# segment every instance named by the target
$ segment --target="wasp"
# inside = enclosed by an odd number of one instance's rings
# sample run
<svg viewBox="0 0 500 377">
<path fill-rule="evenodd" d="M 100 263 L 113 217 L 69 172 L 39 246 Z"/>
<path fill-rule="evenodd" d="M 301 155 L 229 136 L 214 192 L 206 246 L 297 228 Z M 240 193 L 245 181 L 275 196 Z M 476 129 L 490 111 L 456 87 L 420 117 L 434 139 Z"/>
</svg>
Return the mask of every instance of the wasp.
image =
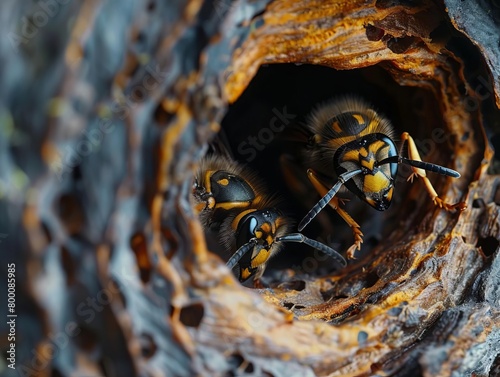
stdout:
<svg viewBox="0 0 500 377">
<path fill-rule="evenodd" d="M 344 186 L 362 200 L 377 210 L 384 211 L 390 206 L 394 191 L 395 180 L 399 163 L 411 166 L 412 171 L 408 180 L 413 181 L 413 178 L 422 178 L 425 188 L 435 205 L 448 211 L 465 210 L 466 204 L 462 202 L 450 204 L 439 197 L 426 175 L 426 171 L 456 178 L 460 177 L 459 173 L 449 168 L 422 161 L 413 138 L 405 131 L 401 137 L 403 142 L 398 153 L 394 139 L 395 134 L 392 124 L 387 118 L 376 112 L 370 104 L 357 97 L 344 97 L 317 107 L 309 116 L 306 126 L 310 136 L 306 153 L 306 162 L 310 167 L 307 171 L 308 178 L 322 198 L 306 215 L 299 224 L 298 231 L 302 231 L 326 205 L 330 205 L 352 229 L 355 243 L 346 251 L 348 259 L 354 258 L 355 251 L 360 249 L 363 237 L 360 227 L 348 213 L 340 207 L 341 201 L 335 194 Z M 332 187 L 324 182 L 336 177 L 337 181 Z M 408 158 L 401 156 L 405 146 L 407 146 Z"/>
<path fill-rule="evenodd" d="M 347 265 L 345 259 L 332 248 L 318 241 L 308 238 L 300 233 L 292 233 L 293 223 L 292 219 L 282 212 L 279 207 L 279 201 L 267 193 L 265 187 L 256 174 L 235 162 L 225 157 L 217 155 L 213 155 L 203 159 L 196 174 L 192 190 L 195 210 L 198 214 L 203 227 L 217 233 L 221 244 L 227 251 L 233 253 L 227 263 L 228 268 L 232 269 L 238 279 L 243 282 L 253 276 L 255 280 L 259 279 L 264 272 L 270 258 L 277 254 L 286 242 L 294 242 L 303 243 L 323 252 L 330 256 L 343 266 Z"/>
</svg>

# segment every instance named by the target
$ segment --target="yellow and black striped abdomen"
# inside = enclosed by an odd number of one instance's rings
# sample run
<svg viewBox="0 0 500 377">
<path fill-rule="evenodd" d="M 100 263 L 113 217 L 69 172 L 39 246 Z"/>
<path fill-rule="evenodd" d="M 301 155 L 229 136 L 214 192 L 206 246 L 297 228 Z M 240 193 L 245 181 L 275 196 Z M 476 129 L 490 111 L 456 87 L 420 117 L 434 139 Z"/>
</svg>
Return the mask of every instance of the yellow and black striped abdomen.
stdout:
<svg viewBox="0 0 500 377">
<path fill-rule="evenodd" d="M 360 137 L 375 133 L 381 133 L 393 138 L 393 130 L 389 121 L 384 117 L 379 115 L 370 105 L 360 98 L 356 97 L 348 96 L 333 101 L 318 107 L 311 115 L 308 122 L 310 130 L 313 132 L 316 143 L 333 151 L 345 144 L 350 142 Z"/>
<path fill-rule="evenodd" d="M 230 210 L 236 208 L 244 208 L 249 206 L 256 197 L 256 194 L 250 185 L 241 177 L 230 173 L 226 171 L 216 171 L 214 172 L 207 172 L 207 191 L 211 192 L 215 200 L 215 209 L 219 209 Z"/>
</svg>

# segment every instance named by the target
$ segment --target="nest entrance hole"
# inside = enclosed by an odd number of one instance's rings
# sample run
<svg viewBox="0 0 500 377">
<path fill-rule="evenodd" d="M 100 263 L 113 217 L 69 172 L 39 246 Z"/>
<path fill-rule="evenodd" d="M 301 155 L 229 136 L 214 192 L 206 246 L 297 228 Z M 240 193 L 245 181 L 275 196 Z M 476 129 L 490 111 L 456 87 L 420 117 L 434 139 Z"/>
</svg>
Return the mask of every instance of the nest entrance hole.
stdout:
<svg viewBox="0 0 500 377">
<path fill-rule="evenodd" d="M 337 97 L 348 95 L 358 96 L 373 104 L 374 108 L 390 119 L 394 127 L 397 144 L 402 131 L 408 131 L 415 138 L 423 158 L 430 156 L 435 163 L 447 148 L 439 144 L 446 143 L 446 129 L 439 111 L 437 100 L 429 90 L 417 87 L 401 86 L 380 65 L 355 70 L 339 71 L 325 66 L 288 64 L 263 65 L 238 100 L 230 106 L 222 122 L 223 139 L 236 161 L 252 168 L 267 185 L 271 193 L 276 193 L 284 199 L 284 209 L 298 223 L 309 209 L 298 202 L 292 187 L 286 184 L 282 174 L 281 155 L 299 153 L 290 148 L 286 139 L 291 127 L 305 123 L 308 113 L 319 104 Z M 405 207 L 410 208 L 416 204 L 407 195 L 410 185 L 405 182 L 410 171 L 401 166 L 395 196 L 390 209 L 382 213 L 374 210 L 357 198 L 352 196 L 346 208 L 361 226 L 366 241 L 359 256 L 366 254 L 392 231 L 401 218 L 407 217 Z M 343 253 L 352 243 L 352 234 L 350 229 L 333 210 L 327 209 L 328 215 L 335 225 L 335 229 L 323 229 L 314 222 L 306 230 L 307 236 L 318 237 Z M 269 264 L 268 270 L 289 268 L 303 270 L 304 263 L 313 253 L 308 248 L 291 244 Z M 329 273 L 335 266 L 334 262 L 323 259 L 316 265 L 317 273 Z"/>
</svg>

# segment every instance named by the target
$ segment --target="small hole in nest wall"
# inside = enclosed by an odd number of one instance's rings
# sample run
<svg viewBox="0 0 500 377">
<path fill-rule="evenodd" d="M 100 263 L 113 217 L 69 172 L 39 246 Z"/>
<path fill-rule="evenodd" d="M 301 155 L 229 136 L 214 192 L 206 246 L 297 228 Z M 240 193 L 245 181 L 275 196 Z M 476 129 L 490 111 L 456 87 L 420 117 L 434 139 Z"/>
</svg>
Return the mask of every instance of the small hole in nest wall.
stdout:
<svg viewBox="0 0 500 377">
<path fill-rule="evenodd" d="M 181 309 L 180 316 L 180 320 L 185 326 L 192 327 L 198 327 L 203 319 L 204 313 L 204 308 L 203 304 L 199 303 L 195 303 L 190 305 L 185 306 Z"/>
<path fill-rule="evenodd" d="M 253 373 L 255 368 L 254 367 L 253 363 L 250 362 L 245 359 L 242 355 L 238 353 L 233 353 L 228 359 L 228 363 L 233 370 L 238 370 L 239 373 Z M 234 375 L 231 371 L 229 375 L 233 376 Z"/>
<path fill-rule="evenodd" d="M 488 377 L 489 376 L 493 377 L 495 376 L 499 376 L 500 374 L 500 354 L 499 352 L 496 356 L 496 357 L 491 366 Z"/>
<path fill-rule="evenodd" d="M 381 39 L 384 37 L 384 33 L 385 34 L 384 30 L 372 25 L 368 25 L 365 27 L 366 31 L 366 35 L 368 40 L 373 41 L 377 41 Z"/>
<path fill-rule="evenodd" d="M 157 346 L 155 341 L 154 340 L 153 336 L 147 333 L 142 333 L 139 339 L 139 340 L 141 348 L 141 353 L 144 358 L 149 359 L 154 356 L 157 350 Z"/>
<path fill-rule="evenodd" d="M 417 43 L 418 39 L 414 37 L 404 37 L 402 38 L 389 38 L 387 41 L 387 48 L 388 48 L 393 52 L 397 54 L 402 54 L 404 53 L 414 45 Z"/>
<path fill-rule="evenodd" d="M 430 92 L 416 87 L 399 86 L 384 69 L 378 66 L 349 71 L 339 71 L 326 67 L 309 65 L 277 64 L 262 67 L 237 101 L 230 106 L 222 122 L 222 135 L 235 161 L 252 169 L 265 184 L 268 190 L 282 199 L 281 209 L 289 215 L 297 224 L 320 198 L 307 179 L 304 152 L 295 140 L 295 130 L 303 128 L 309 114 L 320 103 L 348 95 L 361 97 L 392 122 L 395 130 L 395 142 L 399 145 L 401 132 L 409 130 L 423 156 L 432 156 L 433 163 L 447 158 L 448 140 L 436 100 Z M 350 200 L 344 208 L 360 225 L 366 240 L 358 257 L 365 255 L 391 232 L 405 212 L 404 207 L 409 201 L 405 197 L 411 184 L 406 184 L 407 172 L 400 168 L 401 174 L 396 177 L 396 187 L 391 206 L 387 211 L 377 211 L 350 193 L 338 194 Z M 353 243 L 353 235 L 349 226 L 331 208 L 327 208 L 303 231 L 308 237 L 317 239 L 342 253 Z M 334 261 L 299 245 L 287 244 L 284 251 L 277 255 L 269 265 L 268 270 L 288 268 L 307 273 L 328 273 L 340 268 Z M 303 264 L 307 257 L 316 260 L 315 269 L 309 268 L 314 263 Z M 301 183 L 305 185 L 307 195 L 298 194 Z M 297 185 L 290 183 L 287 175 L 297 177 Z M 291 161 L 291 170 L 284 162 Z"/>
<path fill-rule="evenodd" d="M 484 199 L 480 198 L 476 198 L 478 199 L 474 199 L 472 205 L 473 208 L 483 208 L 485 207 L 485 203 Z"/>
<path fill-rule="evenodd" d="M 496 237 L 490 236 L 489 237 L 479 238 L 478 243 L 477 241 L 476 247 L 480 247 L 485 255 L 489 257 L 490 256 L 491 256 L 497 251 L 500 244 L 500 241 L 495 238 Z"/>
</svg>

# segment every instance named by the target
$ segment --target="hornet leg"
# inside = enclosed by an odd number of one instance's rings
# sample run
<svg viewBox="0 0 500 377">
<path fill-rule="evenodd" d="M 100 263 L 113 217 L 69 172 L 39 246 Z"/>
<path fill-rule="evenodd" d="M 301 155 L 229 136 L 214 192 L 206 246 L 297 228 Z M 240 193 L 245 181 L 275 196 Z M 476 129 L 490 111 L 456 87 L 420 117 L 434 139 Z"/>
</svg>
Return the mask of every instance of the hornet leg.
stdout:
<svg viewBox="0 0 500 377">
<path fill-rule="evenodd" d="M 440 198 L 432 185 L 429 179 L 427 178 L 425 170 L 416 167 L 412 167 L 412 172 L 408 179 L 408 180 L 412 182 L 414 177 L 415 178 L 421 177 L 425 185 L 426 190 L 433 201 L 435 205 L 448 211 L 458 210 L 461 211 L 465 210 L 467 206 L 464 202 L 459 202 L 455 204 L 451 204 L 446 202 Z M 402 140 L 407 142 L 408 146 L 408 153 L 409 159 L 413 160 L 422 161 L 420 156 L 416 145 L 412 137 L 405 131 L 402 135 Z"/>
<path fill-rule="evenodd" d="M 354 254 L 356 250 L 360 250 L 361 246 L 363 242 L 363 233 L 361 232 L 359 224 L 344 210 L 340 206 L 342 199 L 337 197 L 333 197 L 329 203 L 329 206 L 334 209 L 351 228 L 353 233 L 354 239 L 354 244 L 348 249 L 346 254 L 348 259 L 354 259 Z M 313 170 L 308 169 L 307 173 L 309 179 L 315 188 L 318 193 L 323 197 L 328 191 L 328 187 L 321 182 L 318 178 Z"/>
</svg>

